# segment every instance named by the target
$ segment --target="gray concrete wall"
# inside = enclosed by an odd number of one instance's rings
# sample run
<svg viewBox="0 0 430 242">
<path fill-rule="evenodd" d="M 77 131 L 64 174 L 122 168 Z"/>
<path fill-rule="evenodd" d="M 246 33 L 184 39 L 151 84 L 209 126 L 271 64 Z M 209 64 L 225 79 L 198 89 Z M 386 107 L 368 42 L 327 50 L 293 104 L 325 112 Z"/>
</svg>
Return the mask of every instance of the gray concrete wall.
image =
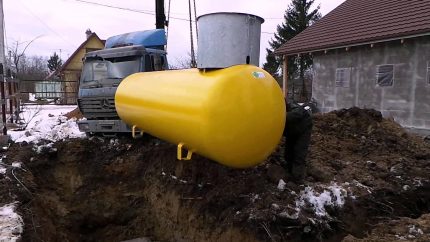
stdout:
<svg viewBox="0 0 430 242">
<path fill-rule="evenodd" d="M 350 48 L 349 50 L 344 49 L 331 50 L 326 53 L 314 53 L 314 75 L 312 87 L 313 97 L 317 102 L 322 112 L 326 112 L 338 109 L 356 106 L 362 108 L 373 108 L 382 112 L 385 117 L 391 117 L 405 127 L 430 130 L 430 85 L 427 81 L 427 64 L 430 60 L 430 37 L 421 37 L 413 39 L 406 39 L 402 45 L 401 40 L 376 44 L 372 47 L 368 45 Z M 377 85 L 376 76 L 377 66 L 384 64 L 394 64 L 394 86 L 384 87 Z M 335 82 L 336 68 L 351 68 L 350 87 L 336 87 Z"/>
</svg>

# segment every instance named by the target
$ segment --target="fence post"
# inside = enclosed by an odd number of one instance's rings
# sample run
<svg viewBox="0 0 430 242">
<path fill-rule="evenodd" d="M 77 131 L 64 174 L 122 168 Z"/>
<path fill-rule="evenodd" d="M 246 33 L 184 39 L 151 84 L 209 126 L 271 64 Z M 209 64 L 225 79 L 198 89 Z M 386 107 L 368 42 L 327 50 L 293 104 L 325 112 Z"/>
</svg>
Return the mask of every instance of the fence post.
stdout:
<svg viewBox="0 0 430 242">
<path fill-rule="evenodd" d="M 13 96 L 14 98 L 12 91 L 12 83 L 9 74 L 10 74 L 8 71 L 7 75 L 8 79 L 7 83 L 8 87 L 9 103 L 10 122 L 12 123 L 14 122 L 13 115 L 14 115 L 13 110 Z"/>
<path fill-rule="evenodd" d="M 7 135 L 6 120 L 6 106 L 5 89 L 4 74 L 3 63 L 0 63 L 0 73 L 1 83 L 0 87 L 1 97 L 1 105 L 2 117 L 3 127 L 2 129 L 3 135 Z"/>
</svg>

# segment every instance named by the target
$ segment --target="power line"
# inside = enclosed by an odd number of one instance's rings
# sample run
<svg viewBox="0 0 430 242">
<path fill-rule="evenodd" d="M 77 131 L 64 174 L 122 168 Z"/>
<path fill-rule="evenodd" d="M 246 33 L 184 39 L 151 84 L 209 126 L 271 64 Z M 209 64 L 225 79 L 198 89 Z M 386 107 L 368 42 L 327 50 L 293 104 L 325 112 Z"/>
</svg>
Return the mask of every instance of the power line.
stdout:
<svg viewBox="0 0 430 242">
<path fill-rule="evenodd" d="M 118 6 L 106 4 L 95 2 L 83 0 L 73 0 L 80 3 L 81 3 L 98 6 L 127 11 L 144 14 L 151 15 L 155 16 L 156 15 L 154 11 L 146 10 L 142 10 L 129 8 Z M 174 17 L 170 16 L 170 18 L 178 20 L 187 21 L 188 23 L 189 19 L 177 17 Z M 285 18 L 265 18 L 263 19 L 272 20 L 282 20 Z M 184 15 L 188 15 L 188 13 L 180 13 L 170 12 L 173 14 Z"/>
<path fill-rule="evenodd" d="M 284 18 L 263 18 L 266 20 L 284 20 Z"/>
<path fill-rule="evenodd" d="M 128 8 L 117 6 L 105 4 L 94 2 L 82 0 L 74 0 L 77 2 L 93 5 L 105 7 L 109 8 L 118 9 L 126 11 L 134 12 L 139 13 L 156 16 L 155 12 L 146 10 L 140 10 Z M 172 17 L 172 16 L 169 18 L 185 21 L 189 21 L 189 20 L 184 18 Z"/>
<path fill-rule="evenodd" d="M 60 35 L 59 33 L 54 30 L 40 18 L 35 14 L 20 0 L 21 3 L 26 10 L 37 19 L 49 30 L 55 34 L 65 42 L 71 46 L 71 47 L 76 48 L 76 46 L 71 43 Z"/>
</svg>

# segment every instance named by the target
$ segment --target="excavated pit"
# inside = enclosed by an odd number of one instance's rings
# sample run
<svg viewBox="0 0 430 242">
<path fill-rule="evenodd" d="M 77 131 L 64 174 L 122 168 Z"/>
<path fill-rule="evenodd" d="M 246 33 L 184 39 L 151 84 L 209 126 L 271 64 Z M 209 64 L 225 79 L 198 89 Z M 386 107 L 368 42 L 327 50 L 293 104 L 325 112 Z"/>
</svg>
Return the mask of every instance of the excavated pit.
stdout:
<svg viewBox="0 0 430 242">
<path fill-rule="evenodd" d="M 22 169 L 16 169 L 13 177 L 1 186 L 2 191 L 11 191 L 2 195 L 2 202 L 12 198 L 20 202 L 19 211 L 24 216 L 25 228 L 22 241 L 121 241 L 145 237 L 156 241 L 358 241 L 367 237 L 387 241 L 391 239 L 379 231 L 386 231 L 388 227 L 399 228 L 407 227 L 417 219 L 429 222 L 414 225 L 429 224 L 430 200 L 430 145 L 418 137 L 410 135 L 391 120 L 383 119 L 377 111 L 352 108 L 316 116 L 309 159 L 308 175 L 303 186 L 289 182 L 279 165 L 282 159 L 282 144 L 266 163 L 252 169 L 238 170 L 224 167 L 199 156 L 194 157 L 191 162 L 177 162 L 176 157 L 176 147 L 151 137 L 135 140 L 126 137 L 78 139 L 58 142 L 51 147 L 45 147 L 38 154 L 30 144 L 13 144 L 7 152 L 9 162 L 23 162 Z M 290 215 L 306 187 L 312 187 L 314 192 L 319 194 L 329 187 L 339 188 L 345 194 L 343 206 L 324 206 L 324 216 L 316 215 L 316 207 L 303 206 L 297 216 Z M 415 234 L 415 239 L 430 240 L 430 226 L 421 225 L 422 234 Z M 284 179 L 287 183 L 282 191 L 277 188 L 279 179 Z M 392 233 L 401 233 L 401 228 Z"/>
</svg>

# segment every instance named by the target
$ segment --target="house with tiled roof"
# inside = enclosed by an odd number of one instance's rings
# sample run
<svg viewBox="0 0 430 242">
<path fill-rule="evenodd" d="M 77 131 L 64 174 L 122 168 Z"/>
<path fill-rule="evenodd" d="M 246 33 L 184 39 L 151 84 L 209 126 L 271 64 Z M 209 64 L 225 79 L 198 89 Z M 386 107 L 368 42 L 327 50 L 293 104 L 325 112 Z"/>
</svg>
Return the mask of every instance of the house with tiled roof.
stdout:
<svg viewBox="0 0 430 242">
<path fill-rule="evenodd" d="M 86 32 L 86 39 L 74 52 L 66 61 L 61 67 L 60 69 L 50 75 L 47 79 L 53 79 L 54 77 L 61 80 L 63 84 L 62 90 L 64 95 L 62 102 L 69 104 L 76 104 L 76 100 L 78 89 L 79 81 L 83 65 L 83 61 L 82 60 L 85 54 L 92 51 L 99 50 L 104 48 L 105 41 L 100 39 L 97 34 L 88 29 Z"/>
<path fill-rule="evenodd" d="M 355 106 L 363 108 L 373 108 L 382 112 L 385 117 L 392 117 L 403 126 L 417 129 L 430 130 L 430 1 L 424 0 L 347 0 L 338 7 L 301 33 L 280 47 L 276 52 L 279 55 L 287 56 L 311 53 L 314 61 L 313 68 L 312 95 L 321 111 L 325 112 Z M 288 77 L 284 74 L 284 87 L 288 87 Z"/>
</svg>

